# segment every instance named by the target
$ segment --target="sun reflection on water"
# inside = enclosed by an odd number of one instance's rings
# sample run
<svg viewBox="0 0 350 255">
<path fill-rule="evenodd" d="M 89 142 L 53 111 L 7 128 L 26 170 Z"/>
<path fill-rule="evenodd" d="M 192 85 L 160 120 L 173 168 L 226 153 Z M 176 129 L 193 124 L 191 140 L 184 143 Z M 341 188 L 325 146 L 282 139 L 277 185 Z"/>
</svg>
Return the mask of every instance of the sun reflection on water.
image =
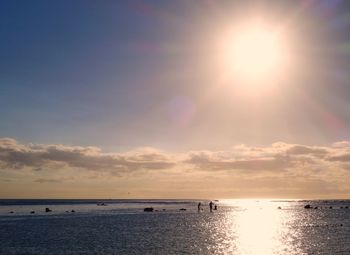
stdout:
<svg viewBox="0 0 350 255">
<path fill-rule="evenodd" d="M 290 223 L 296 220 L 296 215 L 293 214 L 291 210 L 279 210 L 276 205 L 270 201 L 261 200 L 257 201 L 253 200 L 236 200 L 234 201 L 226 201 L 229 205 L 234 207 L 236 209 L 226 214 L 224 221 L 225 231 L 227 235 L 231 240 L 230 248 L 225 250 L 234 251 L 234 254 L 257 254 L 261 255 L 270 254 L 298 254 L 298 249 L 290 241 L 290 236 L 298 235 L 291 226 L 294 226 Z"/>
</svg>

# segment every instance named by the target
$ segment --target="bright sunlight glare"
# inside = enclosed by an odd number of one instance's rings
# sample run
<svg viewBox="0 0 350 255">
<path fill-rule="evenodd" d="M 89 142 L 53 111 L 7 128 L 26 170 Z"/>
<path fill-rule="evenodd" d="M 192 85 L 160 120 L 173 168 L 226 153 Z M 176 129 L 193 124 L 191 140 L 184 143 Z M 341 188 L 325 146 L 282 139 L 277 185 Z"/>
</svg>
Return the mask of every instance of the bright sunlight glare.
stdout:
<svg viewBox="0 0 350 255">
<path fill-rule="evenodd" d="M 280 76 L 286 64 L 286 57 L 287 53 L 284 47 L 285 42 L 284 41 L 281 34 L 268 26 L 260 25 L 251 26 L 245 27 L 237 31 L 228 43 L 226 57 L 228 58 L 229 68 L 233 74 L 234 78 L 243 81 L 247 81 L 256 83 L 274 80 L 276 77 Z"/>
</svg>

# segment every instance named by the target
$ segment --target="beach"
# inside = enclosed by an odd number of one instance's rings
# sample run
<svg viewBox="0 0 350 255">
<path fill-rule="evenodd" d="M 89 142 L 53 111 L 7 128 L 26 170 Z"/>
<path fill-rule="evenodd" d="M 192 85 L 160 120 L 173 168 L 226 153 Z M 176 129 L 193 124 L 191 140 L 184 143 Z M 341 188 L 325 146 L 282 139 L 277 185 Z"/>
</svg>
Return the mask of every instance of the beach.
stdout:
<svg viewBox="0 0 350 255">
<path fill-rule="evenodd" d="M 231 200 L 217 202 L 218 210 L 209 213 L 208 201 L 203 201 L 203 211 L 197 212 L 197 200 L 111 200 L 105 201 L 102 207 L 97 200 L 1 200 L 0 213 L 0 254 L 350 254 L 350 209 L 345 209 L 350 201 L 303 201 L 287 200 L 283 201 L 273 200 Z M 155 212 L 142 212 L 145 207 L 153 207 Z M 304 209 L 305 204 L 310 204 L 318 209 Z M 45 213 L 46 206 L 50 208 L 51 212 Z M 34 209 L 35 213 L 30 214 Z"/>
</svg>

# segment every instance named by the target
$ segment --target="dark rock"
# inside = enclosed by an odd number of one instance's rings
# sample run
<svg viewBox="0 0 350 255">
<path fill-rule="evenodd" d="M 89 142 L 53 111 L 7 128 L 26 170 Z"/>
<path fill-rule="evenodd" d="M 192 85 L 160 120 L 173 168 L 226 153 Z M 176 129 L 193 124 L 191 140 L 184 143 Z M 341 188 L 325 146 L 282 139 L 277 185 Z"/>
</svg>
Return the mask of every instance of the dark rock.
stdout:
<svg viewBox="0 0 350 255">
<path fill-rule="evenodd" d="M 33 214 L 36 212 L 34 211 L 29 212 L 32 214 Z"/>
<path fill-rule="evenodd" d="M 308 204 L 303 207 L 306 209 L 312 209 L 311 205 Z"/>
<path fill-rule="evenodd" d="M 48 208 L 45 208 L 45 212 L 51 212 L 52 210 Z"/>
<path fill-rule="evenodd" d="M 15 212 L 11 211 L 8 213 L 12 214 Z"/>
<path fill-rule="evenodd" d="M 276 209 L 282 209 L 282 207 L 280 206 Z"/>
<path fill-rule="evenodd" d="M 318 209 L 318 207 L 314 207 L 314 209 Z"/>
<path fill-rule="evenodd" d="M 75 213 L 75 210 L 71 210 L 72 213 Z"/>
<path fill-rule="evenodd" d="M 144 212 L 153 212 L 154 210 L 154 208 L 152 207 L 146 207 L 145 209 L 144 207 Z"/>
<path fill-rule="evenodd" d="M 346 206 L 345 209 L 349 209 L 349 206 Z"/>
<path fill-rule="evenodd" d="M 178 210 L 182 211 L 186 211 L 188 209 L 182 208 Z"/>
<path fill-rule="evenodd" d="M 329 209 L 333 209 L 332 205 L 331 207 L 330 205 Z"/>
</svg>

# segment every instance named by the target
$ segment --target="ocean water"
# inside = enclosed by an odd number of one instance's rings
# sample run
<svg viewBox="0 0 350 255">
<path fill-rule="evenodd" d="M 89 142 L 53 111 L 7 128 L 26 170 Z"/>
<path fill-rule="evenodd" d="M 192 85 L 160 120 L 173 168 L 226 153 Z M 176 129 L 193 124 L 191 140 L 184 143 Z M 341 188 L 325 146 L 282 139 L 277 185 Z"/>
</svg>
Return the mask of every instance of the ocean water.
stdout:
<svg viewBox="0 0 350 255">
<path fill-rule="evenodd" d="M 350 209 L 345 208 L 350 205 L 350 201 L 328 200 L 307 201 L 299 200 L 225 200 L 216 202 L 219 210 L 209 212 L 208 201 L 188 200 L 22 200 L 0 200 L 0 254 L 169 254 L 350 254 Z M 157 212 L 143 212 L 144 207 L 153 207 Z M 198 213 L 197 202 L 202 202 L 203 210 Z M 319 209 L 303 209 L 307 203 Z M 51 208 L 52 212 L 45 213 L 45 207 Z M 97 206 L 104 201 L 107 206 Z"/>
</svg>

